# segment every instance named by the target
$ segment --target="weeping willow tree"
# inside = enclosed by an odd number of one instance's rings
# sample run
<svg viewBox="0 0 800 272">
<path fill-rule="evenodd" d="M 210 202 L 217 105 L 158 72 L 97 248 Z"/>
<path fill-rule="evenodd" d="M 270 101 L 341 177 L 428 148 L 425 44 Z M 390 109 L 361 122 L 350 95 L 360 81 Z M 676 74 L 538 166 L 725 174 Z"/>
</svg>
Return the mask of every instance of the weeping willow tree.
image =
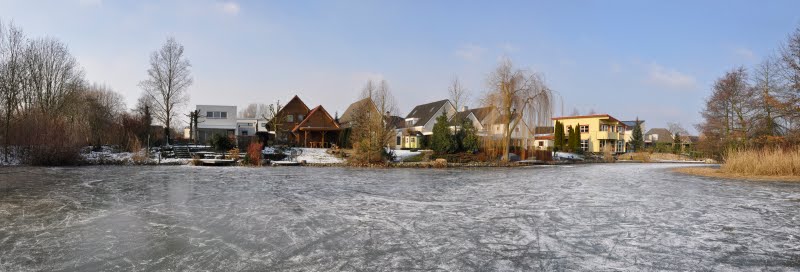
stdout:
<svg viewBox="0 0 800 272">
<path fill-rule="evenodd" d="M 503 128 L 501 147 L 503 151 L 502 160 L 507 162 L 509 158 L 509 153 L 512 142 L 512 134 L 524 119 L 530 127 L 549 123 L 552 112 L 552 92 L 546 85 L 541 75 L 535 72 L 515 68 L 511 60 L 506 58 L 502 60 L 488 78 L 489 91 L 485 95 L 483 102 L 484 106 L 493 107 L 498 114 L 498 122 Z"/>
</svg>

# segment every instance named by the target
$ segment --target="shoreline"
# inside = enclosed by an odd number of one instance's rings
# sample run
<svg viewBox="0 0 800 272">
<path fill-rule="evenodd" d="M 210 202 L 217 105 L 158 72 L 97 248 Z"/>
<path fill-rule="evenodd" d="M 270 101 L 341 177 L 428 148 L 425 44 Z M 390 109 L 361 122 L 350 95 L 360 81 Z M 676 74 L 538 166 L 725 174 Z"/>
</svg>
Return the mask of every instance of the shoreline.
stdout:
<svg viewBox="0 0 800 272">
<path fill-rule="evenodd" d="M 800 182 L 800 176 L 754 176 L 725 173 L 718 168 L 704 166 L 702 167 L 680 167 L 674 168 L 670 171 L 677 173 L 701 177 L 709 177 L 747 181 L 770 182 Z"/>
</svg>

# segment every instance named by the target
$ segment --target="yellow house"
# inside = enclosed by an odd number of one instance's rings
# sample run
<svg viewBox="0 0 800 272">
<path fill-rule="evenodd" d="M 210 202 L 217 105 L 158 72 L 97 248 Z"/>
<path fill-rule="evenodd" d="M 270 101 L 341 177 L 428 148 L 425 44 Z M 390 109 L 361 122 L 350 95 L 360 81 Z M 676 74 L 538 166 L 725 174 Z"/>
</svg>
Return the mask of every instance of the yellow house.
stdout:
<svg viewBox="0 0 800 272">
<path fill-rule="evenodd" d="M 607 114 L 595 114 L 597 115 L 574 116 L 556 117 L 551 120 L 562 123 L 565 131 L 565 136 L 568 137 L 567 128 L 571 126 L 580 132 L 581 140 L 581 148 L 586 152 L 600 153 L 607 145 L 611 148 L 612 152 L 619 153 L 624 153 L 626 148 L 625 141 L 625 131 L 626 125 L 617 119 Z"/>
</svg>

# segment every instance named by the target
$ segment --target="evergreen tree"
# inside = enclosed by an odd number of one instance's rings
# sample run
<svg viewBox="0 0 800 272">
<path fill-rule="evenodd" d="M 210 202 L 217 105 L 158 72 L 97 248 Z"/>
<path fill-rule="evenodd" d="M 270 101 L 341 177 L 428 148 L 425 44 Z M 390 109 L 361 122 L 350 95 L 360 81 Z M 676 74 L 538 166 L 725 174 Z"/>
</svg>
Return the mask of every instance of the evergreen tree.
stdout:
<svg viewBox="0 0 800 272">
<path fill-rule="evenodd" d="M 676 154 L 680 154 L 682 149 L 682 142 L 680 136 L 680 134 L 676 132 L 674 135 L 673 148 L 673 153 Z"/>
<path fill-rule="evenodd" d="M 555 151 L 563 151 L 564 149 L 565 136 L 564 127 L 562 123 L 558 121 L 557 120 L 554 126 L 554 147 Z"/>
<path fill-rule="evenodd" d="M 462 126 L 462 132 L 464 136 L 461 145 L 464 151 L 468 152 L 472 152 L 476 151 L 479 147 L 479 138 L 477 134 L 477 131 L 471 121 L 465 120 Z"/>
<path fill-rule="evenodd" d="M 572 126 L 570 124 L 567 129 L 567 141 L 566 146 L 564 149 L 568 152 L 575 152 L 573 144 L 574 138 L 574 130 Z"/>
<path fill-rule="evenodd" d="M 454 151 L 456 147 L 453 141 L 453 136 L 450 130 L 447 116 L 443 113 L 441 116 L 437 117 L 436 122 L 434 126 L 432 131 L 433 133 L 431 141 L 431 147 L 435 152 L 440 153 L 450 153 Z"/>
<path fill-rule="evenodd" d="M 582 153 L 583 151 L 581 148 L 581 143 L 580 132 L 577 127 L 571 129 L 571 134 L 569 137 L 570 145 L 570 149 L 575 153 Z"/>
<path fill-rule="evenodd" d="M 640 151 L 643 147 L 644 142 L 643 137 L 640 121 L 639 120 L 637 116 L 632 134 L 632 138 L 631 142 L 633 146 L 634 152 L 636 152 Z"/>
</svg>

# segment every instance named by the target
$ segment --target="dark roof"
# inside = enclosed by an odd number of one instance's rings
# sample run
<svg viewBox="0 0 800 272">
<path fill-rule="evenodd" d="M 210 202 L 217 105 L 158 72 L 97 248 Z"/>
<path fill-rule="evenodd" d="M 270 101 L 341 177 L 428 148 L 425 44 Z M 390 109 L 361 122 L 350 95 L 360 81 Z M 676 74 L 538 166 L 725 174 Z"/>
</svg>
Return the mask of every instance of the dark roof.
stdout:
<svg viewBox="0 0 800 272">
<path fill-rule="evenodd" d="M 442 107 L 450 101 L 446 99 L 430 103 L 419 105 L 414 108 L 405 118 L 416 118 L 419 120 L 412 126 L 422 126 L 430 120 L 435 117 L 436 111 Z"/>
<path fill-rule="evenodd" d="M 339 126 L 325 109 L 320 105 L 319 105 L 309 112 L 302 121 L 295 126 L 292 130 L 294 132 L 301 128 L 310 120 L 311 120 L 311 117 L 318 113 L 322 114 L 329 119 L 330 123 L 332 126 L 328 128 L 339 129 Z"/>
<path fill-rule="evenodd" d="M 405 126 L 405 119 L 399 116 L 389 116 L 387 119 L 388 123 L 392 125 L 395 128 L 404 128 Z"/>
<path fill-rule="evenodd" d="M 645 141 L 648 141 L 650 137 L 648 136 L 653 135 L 658 135 L 656 141 L 654 142 L 661 143 L 672 143 L 673 141 L 673 137 L 671 133 L 665 128 L 653 128 L 649 130 L 644 134 L 645 138 Z"/>
<path fill-rule="evenodd" d="M 493 107 L 481 107 L 483 108 L 479 108 L 471 109 L 470 112 L 472 112 L 479 121 L 481 122 L 488 116 L 489 116 L 493 109 Z"/>
<path fill-rule="evenodd" d="M 634 127 L 636 125 L 636 121 L 634 120 L 630 120 L 632 121 L 621 121 L 625 126 L 630 127 Z M 641 124 L 645 122 L 644 120 L 638 120 L 639 124 Z"/>
<path fill-rule="evenodd" d="M 555 129 L 553 126 L 549 126 L 543 127 L 539 126 L 534 128 L 534 134 L 553 134 Z"/>
<path fill-rule="evenodd" d="M 370 98 L 364 98 L 349 105 L 345 112 L 340 116 L 339 121 L 340 124 L 346 124 L 352 121 L 354 111 L 361 109 L 364 107 L 368 107 L 372 108 L 377 113 L 377 108 Z"/>
<path fill-rule="evenodd" d="M 464 111 L 458 112 L 452 116 L 449 122 L 451 126 L 460 126 L 464 121 L 469 119 L 468 118 L 469 114 L 472 113 L 471 111 L 467 110 L 468 111 Z"/>
<path fill-rule="evenodd" d="M 682 142 L 687 143 L 695 143 L 699 141 L 699 137 L 697 136 L 680 136 Z"/>
</svg>

